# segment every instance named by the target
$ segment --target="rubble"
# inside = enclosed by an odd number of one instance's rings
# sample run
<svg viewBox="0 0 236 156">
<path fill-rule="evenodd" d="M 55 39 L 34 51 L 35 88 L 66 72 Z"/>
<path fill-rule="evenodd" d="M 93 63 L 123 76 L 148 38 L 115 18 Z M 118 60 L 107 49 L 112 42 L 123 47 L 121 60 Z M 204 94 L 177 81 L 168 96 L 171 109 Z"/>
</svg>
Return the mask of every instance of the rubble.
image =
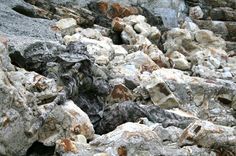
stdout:
<svg viewBox="0 0 236 156">
<path fill-rule="evenodd" d="M 173 0 L 163 1 L 139 1 L 127 0 L 119 1 L 115 0 L 109 1 L 77 1 L 15 0 L 5 1 L 1 0 L 0 19 L 2 21 L 0 29 L 0 101 L 0 155 L 25 155 L 29 156 L 40 155 L 81 156 L 86 155 L 90 156 L 163 155 L 167 156 L 176 155 L 186 156 L 193 155 L 235 155 L 236 125 L 236 89 L 235 18 L 235 4 L 234 0 L 218 1 Z"/>
</svg>

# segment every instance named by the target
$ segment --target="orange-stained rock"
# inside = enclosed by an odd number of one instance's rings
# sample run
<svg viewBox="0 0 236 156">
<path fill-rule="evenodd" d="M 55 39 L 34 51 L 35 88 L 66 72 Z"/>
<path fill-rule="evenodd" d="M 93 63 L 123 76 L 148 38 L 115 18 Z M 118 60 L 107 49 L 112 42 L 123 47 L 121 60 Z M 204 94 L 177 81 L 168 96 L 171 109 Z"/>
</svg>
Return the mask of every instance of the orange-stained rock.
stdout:
<svg viewBox="0 0 236 156">
<path fill-rule="evenodd" d="M 108 100 L 110 102 L 119 102 L 123 101 L 132 100 L 133 95 L 132 94 L 130 90 L 124 85 L 122 84 L 117 84 L 119 85 L 115 85 Z"/>
<path fill-rule="evenodd" d="M 98 2 L 98 5 L 97 3 L 99 11 L 104 14 L 106 14 L 108 10 L 108 6 L 109 7 L 107 2 L 106 2 L 100 1 L 102 2 Z"/>
<path fill-rule="evenodd" d="M 125 24 L 123 23 L 121 18 L 117 17 L 113 19 L 112 23 L 112 27 L 114 31 L 118 32 L 122 32 L 124 28 Z"/>
<path fill-rule="evenodd" d="M 62 139 L 60 143 L 60 146 L 62 146 L 65 152 L 75 152 L 73 153 L 77 152 L 77 150 L 76 145 L 73 143 L 74 142 L 69 139 Z"/>
</svg>

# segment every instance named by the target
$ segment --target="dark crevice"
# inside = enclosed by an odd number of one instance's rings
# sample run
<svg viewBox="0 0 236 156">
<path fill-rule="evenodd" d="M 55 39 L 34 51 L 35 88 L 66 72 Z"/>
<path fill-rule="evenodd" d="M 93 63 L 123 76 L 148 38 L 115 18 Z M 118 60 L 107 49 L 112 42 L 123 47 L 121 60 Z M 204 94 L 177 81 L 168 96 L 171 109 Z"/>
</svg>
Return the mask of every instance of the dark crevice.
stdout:
<svg viewBox="0 0 236 156">
<path fill-rule="evenodd" d="M 122 39 L 121 36 L 121 32 L 112 32 L 110 35 L 111 38 L 113 42 L 113 44 L 117 45 L 121 45 L 124 44 Z"/>
<path fill-rule="evenodd" d="M 195 133 L 197 133 L 201 130 L 201 126 L 197 126 L 194 130 Z"/>
<path fill-rule="evenodd" d="M 22 68 L 24 68 L 26 66 L 25 62 L 26 62 L 24 57 L 23 57 L 19 51 L 15 51 L 14 53 L 9 54 L 10 60 L 11 58 L 11 63 L 16 66 Z"/>
<path fill-rule="evenodd" d="M 44 144 L 37 141 L 35 141 L 27 151 L 26 154 L 26 156 L 51 156 L 53 155 L 55 150 L 55 146 L 45 146 Z"/>
<path fill-rule="evenodd" d="M 25 16 L 34 18 L 38 18 L 34 11 L 33 10 L 26 7 L 24 6 L 18 5 L 12 8 L 12 9 L 20 14 L 24 15 Z"/>
<path fill-rule="evenodd" d="M 233 102 L 230 100 L 225 98 L 219 97 L 218 96 L 218 100 L 223 104 L 225 105 L 229 105 Z"/>
</svg>

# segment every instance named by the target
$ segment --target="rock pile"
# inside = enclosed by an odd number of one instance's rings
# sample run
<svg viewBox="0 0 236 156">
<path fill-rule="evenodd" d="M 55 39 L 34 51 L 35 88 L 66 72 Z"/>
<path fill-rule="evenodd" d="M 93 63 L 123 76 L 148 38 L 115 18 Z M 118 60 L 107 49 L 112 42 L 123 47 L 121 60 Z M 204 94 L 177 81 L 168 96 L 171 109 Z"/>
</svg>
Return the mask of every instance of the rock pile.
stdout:
<svg viewBox="0 0 236 156">
<path fill-rule="evenodd" d="M 16 0 L 0 1 L 0 18 L 2 22 L 0 29 L 0 101 L 0 155 L 22 155 L 33 156 L 38 155 L 47 156 L 51 155 L 70 156 L 113 156 L 141 155 L 150 156 L 163 155 L 167 156 L 176 155 L 209 155 L 213 156 L 222 155 L 236 155 L 236 59 L 233 28 L 227 25 L 234 25 L 235 2 L 230 0 L 225 3 L 218 1 L 195 1 L 197 0 L 158 2 L 154 1 L 140 2 L 130 0 L 119 3 L 115 0 L 107 2 L 99 1 L 76 1 Z M 213 29 L 214 19 L 223 21 Z M 170 24 L 166 16 L 175 19 Z M 209 28 L 209 18 L 213 19 Z M 153 9 L 158 5 L 159 10 Z"/>
</svg>

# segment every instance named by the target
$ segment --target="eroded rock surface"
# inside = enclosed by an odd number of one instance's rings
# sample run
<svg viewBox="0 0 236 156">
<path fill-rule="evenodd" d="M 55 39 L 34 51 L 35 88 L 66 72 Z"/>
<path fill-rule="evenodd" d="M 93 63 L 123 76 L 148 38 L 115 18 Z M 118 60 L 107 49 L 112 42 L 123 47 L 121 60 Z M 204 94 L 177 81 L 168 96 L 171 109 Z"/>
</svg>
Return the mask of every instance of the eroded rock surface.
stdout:
<svg viewBox="0 0 236 156">
<path fill-rule="evenodd" d="M 0 155 L 24 155 L 31 156 L 38 155 L 47 156 L 51 155 L 70 156 L 92 156 L 163 155 L 167 156 L 176 155 L 186 156 L 193 155 L 235 155 L 236 99 L 236 79 L 235 8 L 235 2 L 231 0 L 224 1 L 208 0 L 194 0 L 138 1 L 130 0 L 90 1 L 20 0 L 0 1 L 0 26 L 0 101 Z"/>
</svg>

